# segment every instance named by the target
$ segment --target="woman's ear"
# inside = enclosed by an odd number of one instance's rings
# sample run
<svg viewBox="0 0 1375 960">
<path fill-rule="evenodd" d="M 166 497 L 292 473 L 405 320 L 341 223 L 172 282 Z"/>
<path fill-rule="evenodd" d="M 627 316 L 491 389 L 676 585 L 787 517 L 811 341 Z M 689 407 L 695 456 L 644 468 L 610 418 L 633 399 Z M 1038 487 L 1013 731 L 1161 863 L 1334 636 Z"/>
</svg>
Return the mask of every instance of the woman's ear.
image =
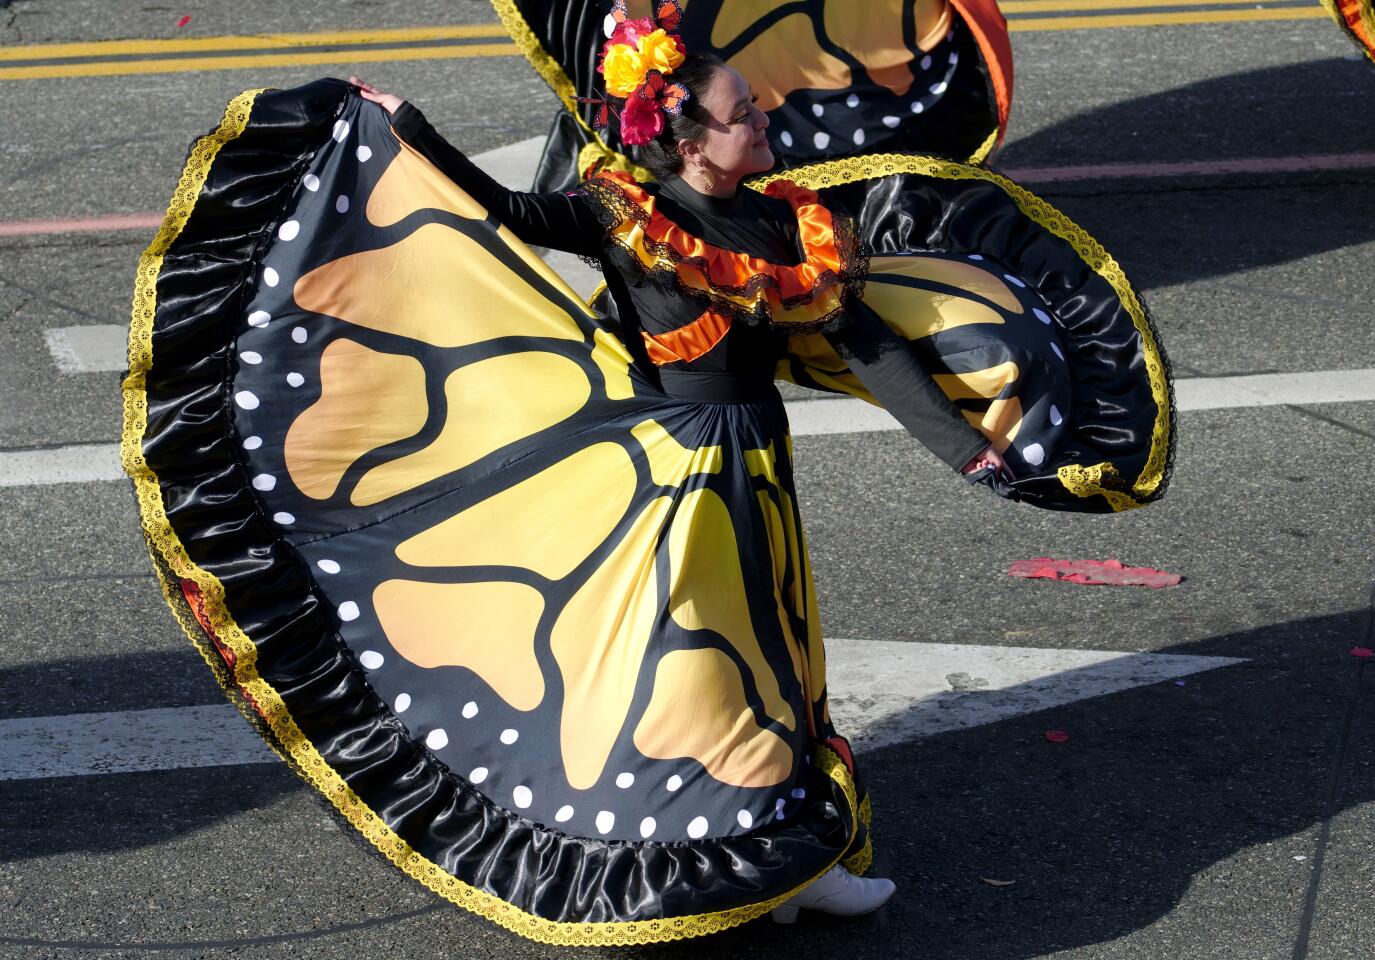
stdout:
<svg viewBox="0 0 1375 960">
<path fill-rule="evenodd" d="M 694 140 L 680 139 L 677 143 L 677 151 L 684 159 L 687 164 L 692 165 L 701 161 L 701 144 Z"/>
</svg>

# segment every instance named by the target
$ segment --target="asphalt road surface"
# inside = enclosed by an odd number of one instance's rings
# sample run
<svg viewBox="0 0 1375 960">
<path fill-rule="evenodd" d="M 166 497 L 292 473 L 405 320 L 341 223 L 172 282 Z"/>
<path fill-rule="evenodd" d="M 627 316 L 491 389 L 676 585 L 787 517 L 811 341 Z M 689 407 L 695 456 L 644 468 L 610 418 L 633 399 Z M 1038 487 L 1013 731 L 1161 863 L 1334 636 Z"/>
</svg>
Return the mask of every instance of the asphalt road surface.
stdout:
<svg viewBox="0 0 1375 960">
<path fill-rule="evenodd" d="M 1149 301 L 1185 397 L 1232 396 L 1181 410 L 1174 482 L 1163 502 L 1118 517 L 1058 515 L 998 501 L 962 483 L 900 432 L 823 416 L 825 401 L 790 390 L 793 423 L 839 427 L 798 430 L 796 463 L 839 701 L 858 732 L 875 808 L 877 870 L 899 883 L 899 896 L 877 916 L 853 922 L 754 923 L 708 941 L 591 954 L 976 960 L 1366 960 L 1375 955 L 1375 669 L 1351 650 L 1369 646 L 1375 551 L 1375 68 L 1309 3 L 1010 2 L 1018 90 L 1008 143 L 994 161 L 1083 224 L 1117 257 Z M 118 330 L 127 320 L 134 266 L 177 177 L 188 140 L 214 126 L 226 101 L 243 89 L 358 73 L 419 103 L 445 135 L 474 155 L 531 141 L 545 132 L 556 101 L 477 0 L 108 4 L 91 0 L 0 0 L 0 562 L 0 957 L 515 958 L 560 956 L 439 901 L 341 830 L 309 789 L 216 718 L 222 695 L 169 616 L 150 573 L 127 483 L 100 472 L 119 431 Z M 1040 556 L 1121 560 L 1183 574 L 1174 589 L 1095 587 L 1008 577 L 1012 561 Z M 165 770 L 141 760 L 208 731 L 210 739 Z M 226 62 L 225 36 L 263 39 L 253 62 Z M 203 40 L 174 55 L 154 45 L 99 46 L 102 41 Z"/>
</svg>

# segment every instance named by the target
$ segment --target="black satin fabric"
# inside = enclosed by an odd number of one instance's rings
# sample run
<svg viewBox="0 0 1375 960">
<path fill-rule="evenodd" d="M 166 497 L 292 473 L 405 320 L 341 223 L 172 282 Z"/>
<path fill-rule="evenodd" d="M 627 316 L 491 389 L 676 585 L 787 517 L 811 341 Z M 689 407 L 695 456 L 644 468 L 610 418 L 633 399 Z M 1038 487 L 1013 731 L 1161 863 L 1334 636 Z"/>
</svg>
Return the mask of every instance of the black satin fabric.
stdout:
<svg viewBox="0 0 1375 960">
<path fill-rule="evenodd" d="M 1069 464 L 1092 466 L 1108 460 L 1118 469 L 1120 489 L 1130 491 L 1146 466 L 1159 407 L 1148 377 L 1144 342 L 1117 290 L 1090 267 L 1069 244 L 1023 212 L 1005 189 L 993 182 L 899 173 L 818 190 L 822 203 L 855 212 L 862 237 L 873 257 L 914 252 L 976 254 L 1011 271 L 1027 282 L 1047 305 L 1065 350 L 1072 391 L 1069 438 L 1048 461 L 1008 483 L 1004 477 L 991 485 L 999 495 L 1047 508 L 1084 512 L 1109 512 L 1113 508 L 1103 496 L 1081 498 L 1065 488 L 1055 470 Z M 930 370 L 943 370 L 942 357 L 967 349 L 968 328 L 957 328 L 914 342 Z M 1140 504 L 1156 500 L 1166 491 L 1174 445 L 1174 414 L 1168 362 L 1153 324 L 1147 319 L 1165 374 L 1170 431 L 1165 439 L 1166 461 L 1161 483 L 1151 494 L 1131 496 Z"/>
<path fill-rule="evenodd" d="M 494 806 L 414 740 L 367 682 L 364 671 L 338 636 L 334 612 L 315 586 L 310 569 L 263 515 L 233 435 L 231 387 L 234 343 L 259 273 L 258 257 L 273 234 L 300 178 L 353 93 L 340 81 L 320 81 L 298 89 L 259 94 L 246 130 L 219 152 L 187 224 L 165 257 L 157 285 L 152 367 L 147 376 L 148 420 L 141 447 L 158 479 L 167 516 L 191 560 L 223 583 L 228 611 L 256 647 L 256 671 L 280 696 L 297 726 L 358 797 L 410 846 L 454 877 L 538 917 L 561 922 L 598 923 L 694 915 L 759 903 L 791 890 L 840 857 L 863 849 L 868 833 L 835 781 L 817 772 L 806 786 L 808 801 L 788 820 L 742 836 L 673 843 L 606 841 L 571 837 Z"/>
<path fill-rule="evenodd" d="M 937 64 L 932 77 L 918 76 L 908 94 L 897 98 L 885 87 L 870 80 L 864 65 L 853 53 L 827 39 L 823 43 L 826 53 L 849 66 L 859 102 L 854 108 L 842 103 L 849 91 L 793 90 L 770 115 L 769 137 L 779 170 L 842 156 L 886 152 L 928 153 L 967 161 L 998 128 L 998 110 L 987 68 L 976 40 L 953 9 L 955 36 L 930 52 Z M 604 20 L 611 2 L 568 3 L 551 0 L 514 0 L 514 6 L 551 58 L 572 82 L 576 96 L 592 99 L 605 95 L 596 66 L 605 41 Z M 784 19 L 801 14 L 813 19 L 819 36 L 825 36 L 824 4 L 816 0 L 780 5 L 760 4 L 761 14 L 756 22 L 722 47 L 713 42 L 714 27 L 728 0 L 696 0 L 686 8 L 679 32 L 689 52 L 714 54 L 729 62 L 754 39 Z M 580 149 L 592 140 L 588 131 L 599 108 L 594 104 L 579 104 L 582 126 L 563 108 L 556 115 L 533 188 L 539 192 L 570 189 L 581 179 L 577 164 Z M 824 146 L 817 146 L 811 130 L 820 125 L 812 109 L 818 106 L 845 115 L 847 130 L 833 130 Z M 912 113 L 909 100 L 934 79 L 945 83 L 945 91 L 924 113 Z M 622 144 L 614 116 L 609 127 L 597 135 L 613 150 L 636 159 L 638 150 Z M 867 132 L 862 143 L 854 142 L 847 127 L 855 122 Z M 959 63 L 948 78 L 941 66 L 954 53 Z M 781 139 L 781 131 L 792 130 L 791 144 Z M 915 51 L 915 41 L 908 37 L 907 46 Z"/>
</svg>

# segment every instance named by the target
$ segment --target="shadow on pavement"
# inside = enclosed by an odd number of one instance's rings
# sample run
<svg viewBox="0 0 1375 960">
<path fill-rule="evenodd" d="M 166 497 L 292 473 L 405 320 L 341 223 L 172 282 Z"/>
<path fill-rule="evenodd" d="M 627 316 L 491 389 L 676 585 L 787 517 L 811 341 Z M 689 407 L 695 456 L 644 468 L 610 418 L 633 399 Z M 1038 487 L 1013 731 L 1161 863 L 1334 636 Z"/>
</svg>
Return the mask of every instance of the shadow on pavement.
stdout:
<svg viewBox="0 0 1375 960">
<path fill-rule="evenodd" d="M 755 958 L 810 956 L 888 957 L 916 950 L 928 960 L 1020 960 L 1126 936 L 1169 915 L 1199 874 L 1230 858 L 1308 830 L 1323 819 L 1339 729 L 1354 694 L 1363 693 L 1354 742 L 1375 731 L 1370 682 L 1350 652 L 1368 628 L 1365 609 L 1224 635 L 1158 652 L 1249 658 L 1248 662 L 1166 682 L 874 751 L 859 758 L 875 807 L 876 869 L 899 882 L 899 898 L 876 917 L 846 923 L 806 917 L 792 929 L 756 922 L 714 939 L 595 954 L 665 958 L 699 957 L 704 948 Z M 19 861 L 74 852 L 101 854 L 153 846 L 263 807 L 303 786 L 280 765 L 0 783 L 0 797 L 10 821 L 0 861 Z M 1312 841 L 1299 839 L 1263 854 L 1279 875 L 1288 876 L 1295 924 L 1309 870 L 1292 856 L 1312 853 Z M 1375 762 L 1366 751 L 1351 751 L 1337 810 L 1375 800 Z M 1218 899 L 1244 915 L 1239 899 L 1272 881 L 1268 869 L 1244 863 Z M 109 669 L 94 660 L 67 661 L 58 673 Z M 1052 728 L 1068 731 L 1070 742 L 1054 745 L 1043 737 Z M 21 670 L 0 673 L 0 687 L 9 685 Z M 1015 882 L 994 888 L 982 878 Z M 524 943 L 509 935 L 511 951 Z M 529 945 L 532 957 L 548 949 Z"/>
<path fill-rule="evenodd" d="M 1187 282 L 1299 259 L 1375 240 L 1375 169 L 1296 174 L 1247 173 L 1203 178 L 1105 180 L 1089 182 L 1026 182 L 1028 186 L 1066 211 L 1106 245 L 1139 284 L 1148 287 Z M 1020 138 L 1014 113 L 1011 142 L 994 160 L 995 167 L 1009 169 L 1087 165 L 1154 163 L 1365 153 L 1375 152 L 1375 126 L 1367 121 L 1375 94 L 1375 72 L 1367 63 L 1332 58 L 1230 74 L 1091 110 Z"/>
</svg>

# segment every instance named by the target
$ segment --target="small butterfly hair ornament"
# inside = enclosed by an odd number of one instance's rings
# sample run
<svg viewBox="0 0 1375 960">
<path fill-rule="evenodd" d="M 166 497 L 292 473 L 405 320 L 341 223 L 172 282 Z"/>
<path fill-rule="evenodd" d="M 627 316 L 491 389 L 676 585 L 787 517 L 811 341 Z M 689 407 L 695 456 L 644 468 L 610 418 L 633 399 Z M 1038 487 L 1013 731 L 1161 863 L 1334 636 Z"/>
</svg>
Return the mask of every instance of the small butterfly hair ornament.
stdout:
<svg viewBox="0 0 1375 960">
<path fill-rule="evenodd" d="M 684 84 L 666 79 L 684 60 L 687 48 L 675 31 L 682 21 L 682 10 L 678 0 L 659 0 L 651 17 L 630 18 L 625 0 L 616 0 L 603 28 L 607 36 L 597 69 L 603 76 L 607 96 L 603 98 L 577 98 L 581 102 L 599 105 L 592 125 L 600 130 L 608 125 L 611 115 L 618 119 L 622 143 L 633 146 L 648 143 L 664 129 L 667 116 L 678 116 L 690 94 Z M 613 103 L 614 98 L 624 101 L 618 112 Z"/>
</svg>

